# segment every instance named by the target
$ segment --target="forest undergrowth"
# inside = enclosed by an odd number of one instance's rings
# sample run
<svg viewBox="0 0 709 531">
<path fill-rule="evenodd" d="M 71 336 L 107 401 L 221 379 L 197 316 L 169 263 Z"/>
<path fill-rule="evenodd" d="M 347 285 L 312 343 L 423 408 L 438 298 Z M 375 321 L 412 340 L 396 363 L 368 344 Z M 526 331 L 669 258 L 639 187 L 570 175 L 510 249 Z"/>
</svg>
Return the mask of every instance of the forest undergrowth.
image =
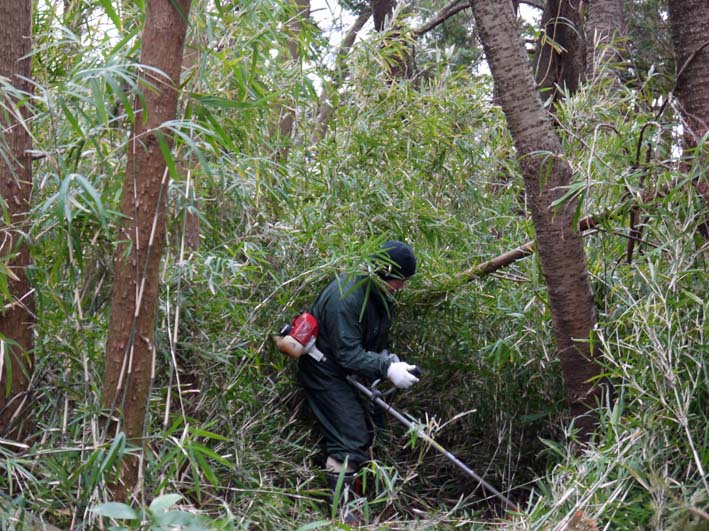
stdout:
<svg viewBox="0 0 709 531">
<path fill-rule="evenodd" d="M 36 362 L 31 385 L 32 415 L 19 420 L 28 435 L 23 442 L 0 443 L 0 528 L 35 529 L 42 522 L 64 529 L 183 529 L 274 530 L 349 529 L 330 517 L 319 436 L 297 384 L 295 364 L 276 350 L 271 338 L 339 272 L 364 270 L 369 256 L 388 237 L 408 241 L 418 257 L 418 272 L 398 296 L 391 351 L 424 369 L 420 384 L 397 394 L 393 406 L 420 421 L 422 429 L 521 506 L 518 514 L 508 514 L 474 482 L 393 420 L 374 442 L 372 462 L 362 474 L 368 489 L 362 508 L 371 530 L 639 530 L 706 531 L 709 527 L 709 414 L 707 244 L 700 231 L 708 213 L 680 166 L 671 126 L 661 127 L 645 92 L 598 83 L 567 99 L 557 111 L 564 151 L 576 174 L 569 193 L 581 198 L 578 218 L 595 214 L 600 222 L 584 239 L 598 319 L 591 341 L 599 347 L 604 378 L 614 389 L 596 409 L 601 423 L 591 444 L 581 448 L 564 403 L 563 385 L 552 336 L 546 290 L 538 259 L 533 254 L 487 276 L 460 277 L 461 273 L 534 239 L 522 181 L 501 110 L 493 104 L 491 78 L 474 70 L 447 68 L 445 57 L 428 58 L 437 70 L 418 80 L 391 83 L 377 72 L 383 58 L 379 42 L 362 43 L 351 55 L 351 91 L 343 91 L 332 127 L 323 140 L 313 141 L 308 121 L 316 108 L 310 81 L 262 61 L 266 42 L 284 40 L 277 31 L 266 30 L 266 9 L 239 14 L 241 25 L 258 31 L 226 29 L 207 16 L 196 24 L 206 36 L 223 30 L 234 49 L 251 50 L 248 61 L 223 47 L 202 56 L 200 68 L 214 75 L 189 78 L 181 119 L 171 126 L 177 135 L 168 204 L 167 251 L 161 265 L 155 373 L 151 388 L 144 452 L 107 430 L 100 396 L 122 172 L 125 165 L 126 88 L 136 81 L 132 40 L 77 56 L 63 56 L 76 42 L 55 42 L 38 32 L 38 87 L 31 101 L 35 116 L 35 149 L 47 155 L 36 162 L 32 220 L 32 282 L 37 288 Z M 278 159 L 279 140 L 268 135 L 275 111 L 268 90 L 280 84 L 291 86 L 300 112 L 298 131 L 285 159 Z M 112 501 L 111 488 L 128 456 L 138 455 L 143 466 L 140 494 L 133 506 Z M 633 208 L 641 209 L 640 237 L 627 226 Z M 638 142 L 653 155 L 637 164 Z M 689 172 L 707 172 L 699 156 Z M 188 245 L 189 232 L 198 230 L 199 245 Z M 647 180 L 658 194 L 643 196 Z"/>
</svg>

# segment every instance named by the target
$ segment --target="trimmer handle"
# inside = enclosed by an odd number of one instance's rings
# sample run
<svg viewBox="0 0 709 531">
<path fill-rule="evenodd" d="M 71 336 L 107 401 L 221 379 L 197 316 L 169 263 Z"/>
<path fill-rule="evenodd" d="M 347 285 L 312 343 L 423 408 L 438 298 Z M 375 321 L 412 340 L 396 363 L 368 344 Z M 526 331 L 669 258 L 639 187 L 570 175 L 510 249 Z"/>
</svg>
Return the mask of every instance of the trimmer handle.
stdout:
<svg viewBox="0 0 709 531">
<path fill-rule="evenodd" d="M 417 364 L 414 368 L 409 370 L 408 372 L 414 376 L 420 379 L 423 375 L 423 370 Z"/>
</svg>

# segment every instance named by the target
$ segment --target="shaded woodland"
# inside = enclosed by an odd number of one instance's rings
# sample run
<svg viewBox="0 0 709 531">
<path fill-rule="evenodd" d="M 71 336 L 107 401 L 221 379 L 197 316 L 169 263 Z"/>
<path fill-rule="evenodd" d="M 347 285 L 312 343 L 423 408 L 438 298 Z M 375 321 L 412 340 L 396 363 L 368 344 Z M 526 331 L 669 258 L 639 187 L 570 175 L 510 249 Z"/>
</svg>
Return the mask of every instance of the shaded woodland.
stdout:
<svg viewBox="0 0 709 531">
<path fill-rule="evenodd" d="M 132 0 L 2 0 L 0 14 L 0 525 L 4 529 L 349 529 L 329 514 L 319 436 L 296 381 L 294 363 L 277 351 L 270 337 L 302 310 L 337 273 L 366 273 L 370 257 L 387 238 L 406 241 L 418 255 L 418 272 L 397 296 L 392 350 L 425 370 L 419 385 L 396 395 L 394 404 L 428 434 L 520 505 L 510 512 L 423 440 L 393 421 L 375 440 L 375 458 L 359 475 L 371 487 L 360 503 L 370 529 L 633 530 L 709 530 L 708 242 L 709 4 L 704 0 L 449 0 Z"/>
</svg>

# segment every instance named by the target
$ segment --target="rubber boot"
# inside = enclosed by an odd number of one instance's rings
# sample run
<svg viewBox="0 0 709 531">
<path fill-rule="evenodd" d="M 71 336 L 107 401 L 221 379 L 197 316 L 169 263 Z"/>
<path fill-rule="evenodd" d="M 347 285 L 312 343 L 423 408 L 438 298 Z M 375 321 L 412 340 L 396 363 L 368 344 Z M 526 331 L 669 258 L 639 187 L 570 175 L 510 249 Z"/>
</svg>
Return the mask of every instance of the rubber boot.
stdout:
<svg viewBox="0 0 709 531">
<path fill-rule="evenodd" d="M 363 525 L 362 515 L 358 509 L 352 507 L 350 503 L 359 498 L 358 479 L 355 473 L 341 473 L 327 472 L 327 478 L 328 484 L 331 494 L 331 506 L 335 506 L 342 522 L 343 523 L 353 527 L 357 527 Z M 338 491 L 339 486 L 339 496 L 337 496 Z"/>
</svg>

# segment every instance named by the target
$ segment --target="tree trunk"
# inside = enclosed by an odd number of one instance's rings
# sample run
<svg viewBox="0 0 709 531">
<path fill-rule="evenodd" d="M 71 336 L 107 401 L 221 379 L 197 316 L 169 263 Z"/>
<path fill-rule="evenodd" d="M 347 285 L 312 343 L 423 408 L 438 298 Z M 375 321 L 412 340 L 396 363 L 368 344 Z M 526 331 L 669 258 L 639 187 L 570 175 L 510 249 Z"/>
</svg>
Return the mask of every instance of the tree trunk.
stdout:
<svg viewBox="0 0 709 531">
<path fill-rule="evenodd" d="M 553 332 L 560 358 L 566 397 L 583 441 L 593 432 L 596 420 L 589 410 L 594 407 L 599 391 L 598 386 L 588 381 L 601 373 L 587 342 L 596 322 L 595 308 L 589 282 L 581 236 L 574 224 L 575 202 L 571 201 L 556 209 L 550 205 L 564 194 L 564 187 L 571 183 L 572 169 L 562 158 L 561 145 L 539 97 L 524 47 L 516 27 L 511 3 L 494 0 L 473 0 L 472 5 L 481 40 L 496 87 L 496 94 L 504 112 L 515 145 L 535 228 L 537 247 L 547 288 Z"/>
<path fill-rule="evenodd" d="M 158 270 L 164 245 L 167 184 L 166 162 L 159 147 L 158 132 L 163 123 L 176 117 L 179 82 L 190 0 L 149 0 L 147 17 L 143 31 L 140 63 L 161 70 L 166 75 L 158 75 L 147 70 L 140 84 L 145 98 L 143 113 L 138 112 L 130 139 L 126 174 L 122 199 L 122 212 L 126 217 L 122 225 L 114 260 L 115 267 L 103 389 L 103 407 L 117 415 L 128 440 L 141 447 L 151 383 L 155 364 L 154 335 L 158 297 Z M 138 463 L 132 459 L 122 471 L 123 489 L 115 493 L 120 497 L 133 491 L 137 483 Z M 140 99 L 136 97 L 136 106 L 140 105 Z"/>
<path fill-rule="evenodd" d="M 586 51 L 586 65 L 588 78 L 593 79 L 600 64 L 617 63 L 622 61 L 624 44 L 616 39 L 624 34 L 624 0 L 590 0 L 588 4 L 588 15 L 585 29 Z"/>
<path fill-rule="evenodd" d="M 544 101 L 551 98 L 552 104 L 560 99 L 562 95 L 558 89 L 567 89 L 571 94 L 575 93 L 585 74 L 585 43 L 581 36 L 582 28 L 581 15 L 579 11 L 579 2 L 570 0 L 547 0 L 542 16 L 541 25 L 542 31 L 537 42 L 537 49 L 535 59 L 535 77 Z"/>
<path fill-rule="evenodd" d="M 415 51 L 412 45 L 402 39 L 399 21 L 393 20 L 394 14 L 397 4 L 397 0 L 370 0 L 370 6 L 375 29 L 378 32 L 386 32 L 383 40 L 382 47 L 386 52 L 385 62 L 387 79 L 392 83 L 407 78 L 413 77 L 415 70 Z"/>
<path fill-rule="evenodd" d="M 385 27 L 388 19 L 390 22 L 394 9 L 397 4 L 396 0 L 370 0 L 370 6 L 375 30 L 380 33 Z"/>
<path fill-rule="evenodd" d="M 11 427 L 13 419 L 22 421 L 24 408 L 29 402 L 27 394 L 33 363 L 34 294 L 25 270 L 31 263 L 28 245 L 22 235 L 28 231 L 28 214 L 33 186 L 30 154 L 31 144 L 26 108 L 18 106 L 17 98 L 0 92 L 0 124 L 3 134 L 0 144 L 0 206 L 4 212 L 0 219 L 0 274 L 5 277 L 10 297 L 1 299 L 0 320 L 0 435 L 6 437 L 22 437 L 22 426 Z M 32 25 L 32 0 L 3 0 L 0 4 L 0 77 L 7 79 L 17 90 L 30 93 Z"/>
<path fill-rule="evenodd" d="M 669 14 L 676 66 L 678 74 L 674 94 L 679 102 L 684 134 L 685 150 L 694 150 L 702 138 L 709 131 L 709 32 L 709 3 L 705 0 L 669 0 Z M 705 171 L 701 176 L 694 179 L 693 183 L 707 205 L 709 205 L 709 179 Z"/>
</svg>

